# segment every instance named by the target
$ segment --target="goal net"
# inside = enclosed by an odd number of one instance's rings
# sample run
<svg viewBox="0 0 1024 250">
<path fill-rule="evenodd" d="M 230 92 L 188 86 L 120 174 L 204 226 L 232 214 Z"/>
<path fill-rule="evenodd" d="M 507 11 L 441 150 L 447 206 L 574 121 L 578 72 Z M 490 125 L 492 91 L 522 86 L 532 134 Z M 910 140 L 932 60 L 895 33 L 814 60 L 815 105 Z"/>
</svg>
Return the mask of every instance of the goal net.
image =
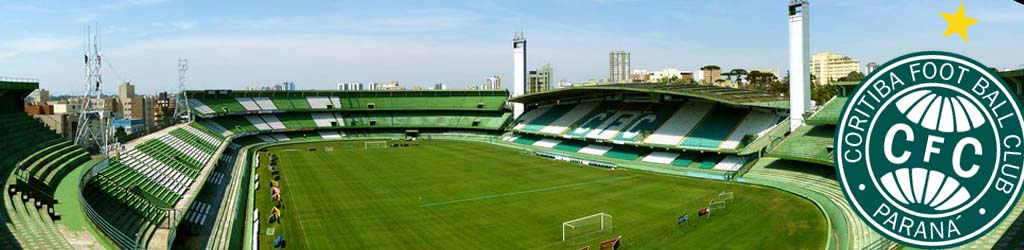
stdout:
<svg viewBox="0 0 1024 250">
<path fill-rule="evenodd" d="M 613 216 L 603 213 L 595 214 L 579 218 L 562 223 L 562 241 L 572 240 L 570 241 L 586 240 L 590 237 L 597 236 L 603 233 L 610 233 L 613 229 Z"/>
<path fill-rule="evenodd" d="M 726 201 L 732 200 L 734 198 L 734 194 L 733 192 L 725 191 L 721 191 L 719 195 L 719 200 Z"/>
<path fill-rule="evenodd" d="M 364 145 L 365 149 L 386 149 L 387 147 L 387 142 L 385 141 L 367 141 L 369 142 L 364 142 Z"/>
</svg>

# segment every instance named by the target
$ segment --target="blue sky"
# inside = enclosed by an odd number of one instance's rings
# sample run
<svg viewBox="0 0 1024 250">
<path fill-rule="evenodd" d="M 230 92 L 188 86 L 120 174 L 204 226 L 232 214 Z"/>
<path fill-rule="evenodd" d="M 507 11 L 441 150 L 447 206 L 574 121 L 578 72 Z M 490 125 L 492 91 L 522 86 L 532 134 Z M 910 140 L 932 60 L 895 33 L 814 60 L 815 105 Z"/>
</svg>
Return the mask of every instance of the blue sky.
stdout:
<svg viewBox="0 0 1024 250">
<path fill-rule="evenodd" d="M 511 40 L 513 30 L 524 29 L 528 40 L 529 68 L 533 69 L 549 62 L 555 70 L 554 78 L 575 81 L 607 77 L 607 53 L 612 50 L 631 51 L 633 68 L 653 69 L 674 68 L 693 70 L 708 64 L 720 65 L 725 69 L 742 68 L 749 69 L 776 68 L 785 73 L 787 59 L 786 1 L 648 1 L 636 0 L 468 1 L 199 1 L 170 0 L 74 1 L 4 1 L 0 5 L 0 75 L 39 78 L 42 87 L 60 95 L 82 91 L 82 30 L 86 24 L 99 23 L 103 28 L 106 93 L 114 93 L 119 82 L 127 79 L 138 85 L 138 92 L 149 93 L 177 88 L 177 58 L 190 59 L 189 88 L 232 88 L 295 81 L 300 89 L 332 89 L 337 82 L 401 81 L 405 85 L 427 86 L 441 82 L 457 88 L 481 83 L 495 73 L 510 83 L 512 67 Z M 881 62 L 917 50 L 944 50 L 963 54 L 1000 69 L 1021 67 L 1024 62 L 1024 5 L 1008 0 L 966 1 L 965 14 L 981 21 L 969 28 L 970 42 L 965 44 L 958 36 L 941 37 L 946 25 L 939 12 L 955 12 L 959 1 L 886 1 L 818 0 L 811 3 L 811 52 L 834 51 L 867 62 Z"/>
</svg>

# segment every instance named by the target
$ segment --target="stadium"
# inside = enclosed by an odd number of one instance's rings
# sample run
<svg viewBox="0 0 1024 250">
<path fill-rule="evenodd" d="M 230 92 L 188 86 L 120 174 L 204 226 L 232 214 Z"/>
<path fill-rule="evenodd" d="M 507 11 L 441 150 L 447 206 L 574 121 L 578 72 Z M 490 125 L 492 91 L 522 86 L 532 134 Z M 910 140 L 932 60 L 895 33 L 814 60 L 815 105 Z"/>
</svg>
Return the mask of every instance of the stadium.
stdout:
<svg viewBox="0 0 1024 250">
<path fill-rule="evenodd" d="M 568 88 L 513 97 L 506 90 L 298 91 L 187 90 L 194 119 L 131 141 L 106 160 L 52 133 L 21 110 L 25 96 L 39 86 L 35 80 L 6 78 L 0 84 L 5 186 L 2 241 L 9 248 L 46 249 L 240 249 L 270 249 L 279 240 L 294 248 L 397 249 L 419 247 L 435 248 L 596 249 L 611 238 L 626 248 L 709 248 L 890 249 L 899 247 L 870 230 L 853 214 L 835 182 L 831 148 L 838 111 L 847 100 L 843 95 L 857 83 L 846 83 L 841 94 L 819 107 L 791 134 L 785 98 L 750 90 L 687 84 L 623 84 Z M 1020 204 L 1008 220 L 966 248 L 990 248 L 1022 242 Z M 999 73 L 1020 94 L 1024 70 Z M 525 112 L 515 119 L 510 104 L 523 104 Z M 715 213 L 705 216 L 701 209 L 709 208 Z M 682 213 L 692 217 L 679 224 Z"/>
<path fill-rule="evenodd" d="M 129 138 L 111 130 L 112 111 L 93 107 L 105 105 L 98 38 L 89 27 L 85 32 L 85 94 L 61 103 L 79 115 L 61 132 L 27 100 L 30 94 L 43 92 L 39 79 L 0 77 L 0 174 L 5 181 L 0 214 L 0 249 L 663 249 L 910 249 L 875 232 L 850 205 L 837 179 L 835 137 L 841 112 L 861 80 L 829 80 L 829 97 L 812 103 L 811 70 L 806 0 L 789 2 L 789 71 L 784 81 L 777 79 L 758 87 L 723 84 L 721 67 L 707 65 L 709 81 L 613 81 L 534 89 L 536 71 L 527 74 L 526 40 L 519 31 L 513 39 L 513 75 L 511 88 L 467 89 L 388 89 L 310 90 L 272 89 L 187 88 L 186 83 L 187 59 L 179 59 L 178 93 L 164 94 L 168 125 Z M 1024 203 L 1018 203 L 1001 222 L 972 242 L 957 247 L 964 249 L 1024 249 Z M 1024 65 L 1022 69 L 986 72 L 1001 77 L 1019 101 L 1024 97 Z M 609 81 L 629 71 L 629 52 L 609 52 Z M 182 31 L 196 25 L 183 22 Z M 853 60 L 835 53 L 837 60 Z"/>
</svg>

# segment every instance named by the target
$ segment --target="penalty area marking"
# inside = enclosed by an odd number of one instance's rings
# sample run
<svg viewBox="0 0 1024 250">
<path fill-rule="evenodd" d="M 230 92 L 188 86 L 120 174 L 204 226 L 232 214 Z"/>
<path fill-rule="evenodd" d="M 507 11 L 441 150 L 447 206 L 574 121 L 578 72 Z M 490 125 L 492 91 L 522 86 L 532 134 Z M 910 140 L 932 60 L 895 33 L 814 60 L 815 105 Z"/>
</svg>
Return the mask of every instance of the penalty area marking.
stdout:
<svg viewBox="0 0 1024 250">
<path fill-rule="evenodd" d="M 605 178 L 591 181 L 569 184 L 548 187 L 536 189 L 515 192 L 494 194 L 461 199 L 420 204 L 419 207 L 430 207 L 470 202 L 505 197 L 517 195 L 533 193 L 550 191 L 587 185 L 598 183 L 611 183 L 626 179 L 638 177 L 637 175 L 630 175 L 628 176 L 622 176 Z"/>
</svg>

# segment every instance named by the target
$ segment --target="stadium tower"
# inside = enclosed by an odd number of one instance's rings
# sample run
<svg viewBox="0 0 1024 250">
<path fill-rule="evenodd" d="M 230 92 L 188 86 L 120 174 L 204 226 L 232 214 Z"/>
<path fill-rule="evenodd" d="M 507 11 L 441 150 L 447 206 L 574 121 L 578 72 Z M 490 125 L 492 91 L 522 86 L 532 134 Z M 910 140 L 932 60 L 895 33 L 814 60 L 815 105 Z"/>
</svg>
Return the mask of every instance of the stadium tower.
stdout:
<svg viewBox="0 0 1024 250">
<path fill-rule="evenodd" d="M 804 114 L 811 106 L 810 100 L 809 51 L 809 2 L 802 0 L 792 0 L 788 6 L 789 12 L 789 55 L 790 81 L 789 85 L 790 97 L 790 131 L 794 131 L 803 124 L 804 118 Z"/>
<path fill-rule="evenodd" d="M 186 78 L 186 74 L 188 70 L 188 59 L 179 59 L 178 62 L 179 82 L 178 89 L 178 93 L 175 97 L 175 104 L 174 118 L 176 122 L 185 123 L 191 122 L 191 110 L 188 104 L 189 100 L 185 90 Z"/>
<path fill-rule="evenodd" d="M 74 143 L 88 148 L 94 146 L 102 152 L 105 157 L 107 154 L 107 147 L 110 141 L 110 121 L 109 112 L 105 111 L 108 107 L 103 98 L 102 89 L 102 60 L 100 40 L 101 33 L 98 26 L 95 31 L 88 27 L 86 28 L 83 46 L 85 54 L 84 56 L 85 74 L 84 80 L 86 91 L 79 101 L 82 102 L 81 109 L 78 120 L 78 125 L 77 132 Z"/>
<path fill-rule="evenodd" d="M 513 97 L 525 94 L 527 73 L 526 64 L 526 40 L 523 35 L 522 30 L 514 33 L 513 44 L 514 63 L 513 82 L 513 90 L 512 95 Z M 513 103 L 513 119 L 518 118 L 524 111 L 524 104 L 520 103 Z"/>
</svg>

